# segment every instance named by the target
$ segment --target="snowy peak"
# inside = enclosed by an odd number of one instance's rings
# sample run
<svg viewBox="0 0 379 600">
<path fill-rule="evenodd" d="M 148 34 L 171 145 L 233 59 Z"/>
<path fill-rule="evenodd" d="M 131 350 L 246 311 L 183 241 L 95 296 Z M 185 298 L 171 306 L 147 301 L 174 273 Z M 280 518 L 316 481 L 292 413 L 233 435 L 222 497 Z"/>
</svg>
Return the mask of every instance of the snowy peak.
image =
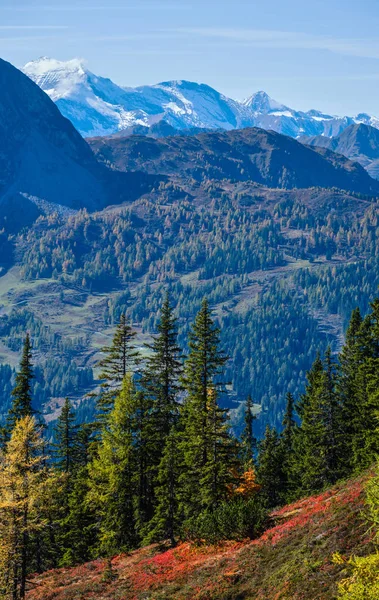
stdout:
<svg viewBox="0 0 379 600">
<path fill-rule="evenodd" d="M 57 105 L 63 115 L 69 119 L 83 136 L 88 137 L 109 135 L 135 127 L 149 127 L 161 121 L 178 130 L 200 129 L 238 129 L 246 127 L 258 127 L 298 138 L 302 136 L 336 136 L 350 125 L 360 123 L 379 128 L 379 119 L 363 113 L 355 117 L 331 116 L 316 110 L 306 112 L 296 111 L 274 100 L 265 91 L 259 91 L 242 102 L 232 100 L 206 84 L 182 80 L 165 81 L 154 85 L 141 86 L 136 88 L 122 87 L 106 78 L 98 76 L 89 71 L 84 60 L 75 58 L 66 62 L 43 57 L 24 66 L 23 72 L 42 88 Z"/>
<path fill-rule="evenodd" d="M 68 96 L 75 92 L 76 88 L 85 82 L 87 75 L 85 68 L 85 61 L 80 59 L 74 59 L 66 62 L 60 61 L 46 57 L 41 57 L 40 59 L 27 63 L 22 70 L 28 76 L 55 101 Z"/>
<path fill-rule="evenodd" d="M 243 105 L 249 108 L 254 112 L 257 112 L 263 114 L 267 114 L 271 112 L 278 111 L 284 112 L 285 111 L 289 111 L 288 107 L 287 107 L 272 99 L 267 93 L 263 91 L 259 91 L 244 101 L 243 100 Z"/>
</svg>

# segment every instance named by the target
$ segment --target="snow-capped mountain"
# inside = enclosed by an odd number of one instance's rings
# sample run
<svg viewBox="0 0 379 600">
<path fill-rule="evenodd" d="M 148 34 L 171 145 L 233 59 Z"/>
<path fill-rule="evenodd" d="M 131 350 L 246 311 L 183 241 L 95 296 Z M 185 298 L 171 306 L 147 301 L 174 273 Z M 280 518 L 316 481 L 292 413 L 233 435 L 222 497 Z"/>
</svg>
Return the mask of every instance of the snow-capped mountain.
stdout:
<svg viewBox="0 0 379 600">
<path fill-rule="evenodd" d="M 379 128 L 379 119 L 366 114 L 360 114 L 355 117 L 331 116 L 315 110 L 306 112 L 296 111 L 272 99 L 261 90 L 242 102 L 228 98 L 209 86 L 187 81 L 170 81 L 153 85 L 130 88 L 118 86 L 109 79 L 96 76 L 87 69 L 84 61 L 77 59 L 65 62 L 44 57 L 25 65 L 23 72 L 42 88 L 57 105 L 64 116 L 68 118 L 84 137 L 109 135 L 137 125 L 148 127 L 160 121 L 164 121 L 178 130 L 197 128 L 227 130 L 252 126 L 275 131 L 293 137 L 322 135 L 329 137 L 337 135 L 350 125 L 360 123 Z"/>
</svg>

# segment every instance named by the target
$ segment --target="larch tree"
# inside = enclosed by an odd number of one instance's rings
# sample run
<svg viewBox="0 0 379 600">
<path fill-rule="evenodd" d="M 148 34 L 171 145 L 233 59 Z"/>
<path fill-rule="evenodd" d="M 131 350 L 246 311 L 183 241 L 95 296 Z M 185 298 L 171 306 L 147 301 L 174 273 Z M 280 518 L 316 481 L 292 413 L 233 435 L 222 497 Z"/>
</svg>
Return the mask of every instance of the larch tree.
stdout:
<svg viewBox="0 0 379 600">
<path fill-rule="evenodd" d="M 0 567 L 0 588 L 3 592 L 4 597 L 14 600 L 25 599 L 27 576 L 34 563 L 34 559 L 32 555 L 33 537 L 45 527 L 44 511 L 49 501 L 46 495 L 49 479 L 49 473 L 45 466 L 45 458 L 43 454 L 43 448 L 44 444 L 34 418 L 30 416 L 24 416 L 17 420 L 0 462 L 0 545 L 2 549 L 0 555 L 2 563 Z"/>
</svg>

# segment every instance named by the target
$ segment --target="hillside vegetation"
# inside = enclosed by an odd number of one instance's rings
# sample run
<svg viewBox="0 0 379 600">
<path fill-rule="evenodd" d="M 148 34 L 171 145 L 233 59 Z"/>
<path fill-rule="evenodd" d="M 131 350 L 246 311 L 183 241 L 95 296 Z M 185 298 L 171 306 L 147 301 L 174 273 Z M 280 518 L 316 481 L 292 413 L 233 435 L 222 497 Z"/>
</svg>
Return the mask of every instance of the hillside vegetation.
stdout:
<svg viewBox="0 0 379 600">
<path fill-rule="evenodd" d="M 262 536 L 253 541 L 229 542 L 215 546 L 207 546 L 184 543 L 173 549 L 153 545 L 131 553 L 114 557 L 111 561 L 101 560 L 90 562 L 75 568 L 54 570 L 32 578 L 27 596 L 28 600 L 77 600 L 82 599 L 111 600 L 161 600 L 165 599 L 186 600 L 301 600 L 328 600 L 337 598 L 337 584 L 350 573 L 345 560 L 352 555 L 365 556 L 373 551 L 372 536 L 364 516 L 364 495 L 362 487 L 367 477 L 349 480 L 321 494 L 304 499 L 271 513 L 270 518 L 272 524 Z M 341 554 L 338 561 L 333 557 L 336 553 Z"/>
</svg>

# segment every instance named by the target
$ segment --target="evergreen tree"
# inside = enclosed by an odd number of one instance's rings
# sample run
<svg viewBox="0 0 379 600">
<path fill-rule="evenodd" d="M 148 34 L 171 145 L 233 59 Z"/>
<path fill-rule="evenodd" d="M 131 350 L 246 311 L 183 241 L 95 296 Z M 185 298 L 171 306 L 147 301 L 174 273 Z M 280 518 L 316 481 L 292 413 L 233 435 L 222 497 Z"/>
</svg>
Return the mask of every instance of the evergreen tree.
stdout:
<svg viewBox="0 0 379 600">
<path fill-rule="evenodd" d="M 55 448 L 56 463 L 59 470 L 67 474 L 71 473 L 75 465 L 77 454 L 77 431 L 78 427 L 75 424 L 76 418 L 72 403 L 66 398 L 55 428 L 55 437 L 56 441 Z"/>
<path fill-rule="evenodd" d="M 296 480 L 293 473 L 294 463 L 294 442 L 297 426 L 295 418 L 295 401 L 293 396 L 289 391 L 286 396 L 286 406 L 282 424 L 282 432 L 280 438 L 283 462 L 284 484 L 284 496 L 285 500 L 291 500 L 296 487 Z"/>
<path fill-rule="evenodd" d="M 69 491 L 66 503 L 62 502 L 64 513 L 60 515 L 59 526 L 59 539 L 60 555 L 59 566 L 71 566 L 89 561 L 96 544 L 96 521 L 94 508 L 91 503 L 87 501 L 90 490 L 90 485 L 88 469 L 92 454 L 92 438 L 94 429 L 92 424 L 84 423 L 77 427 L 75 438 L 75 450 L 73 454 L 74 467 L 69 475 Z"/>
<path fill-rule="evenodd" d="M 180 511 L 180 494 L 179 481 L 180 475 L 183 471 L 183 459 L 180 450 L 180 437 L 174 427 L 167 438 L 162 457 L 159 466 L 157 480 L 157 487 L 155 493 L 157 502 L 154 515 L 148 525 L 148 530 L 145 536 L 144 543 L 169 539 L 172 546 L 175 546 L 177 538 L 181 529 L 182 521 L 182 515 Z"/>
<path fill-rule="evenodd" d="M 221 388 L 220 377 L 227 358 L 219 349 L 219 330 L 213 323 L 208 302 L 204 300 L 189 335 L 189 355 L 185 363 L 183 382 L 187 393 L 182 411 L 183 441 L 181 445 L 185 464 L 185 470 L 180 479 L 181 487 L 181 507 L 187 519 L 195 516 L 205 509 L 213 507 L 225 496 L 227 475 L 235 462 L 234 449 L 231 444 L 224 413 L 217 405 L 217 391 Z"/>
<path fill-rule="evenodd" d="M 275 429 L 267 426 L 263 440 L 259 444 L 259 449 L 257 471 L 257 482 L 261 487 L 260 493 L 266 508 L 274 508 L 282 503 L 285 495 L 285 476 L 283 468 L 283 452 L 278 433 Z"/>
<path fill-rule="evenodd" d="M 140 433 L 145 440 L 145 445 L 140 443 L 139 448 L 144 458 L 144 467 L 145 473 L 140 476 L 149 483 L 150 494 L 148 505 L 141 515 L 141 523 L 145 521 L 151 513 L 155 501 L 154 492 L 156 486 L 159 466 L 165 446 L 165 442 L 173 426 L 178 422 L 179 412 L 179 394 L 181 390 L 180 377 L 182 373 L 181 351 L 177 344 L 177 325 L 167 295 L 164 300 L 158 325 L 158 334 L 148 347 L 151 353 L 146 362 L 146 366 L 142 376 L 142 382 L 144 398 L 140 397 L 142 404 L 146 406 L 144 421 L 140 421 L 141 429 Z M 146 433 L 147 428 L 149 432 L 148 439 Z"/>
<path fill-rule="evenodd" d="M 283 420 L 282 424 L 283 428 L 281 436 L 282 443 L 283 449 L 285 453 L 286 458 L 290 457 L 293 451 L 293 442 L 294 434 L 296 426 L 295 413 L 295 401 L 293 396 L 289 391 L 286 396 L 286 406 Z"/>
<path fill-rule="evenodd" d="M 244 428 L 241 436 L 242 456 L 243 464 L 247 467 L 253 463 L 255 454 L 257 447 L 257 441 L 254 435 L 253 429 L 254 421 L 257 419 L 253 412 L 253 403 L 252 399 L 249 394 L 246 401 L 244 416 Z"/>
<path fill-rule="evenodd" d="M 32 380 L 34 377 L 33 371 L 31 342 L 29 334 L 27 334 L 25 339 L 19 371 L 16 376 L 15 386 L 12 392 L 13 401 L 9 413 L 7 422 L 9 432 L 13 429 L 17 420 L 27 416 L 32 416 L 35 412 L 32 406 Z"/>
<path fill-rule="evenodd" d="M 134 511 L 134 475 L 136 471 L 134 447 L 134 439 L 133 423 L 136 407 L 136 392 L 131 375 L 126 375 L 123 384 L 121 392 L 116 397 L 113 410 L 109 413 L 98 449 L 98 454 L 89 465 L 90 487 L 88 502 L 96 507 L 99 535 L 99 549 L 108 555 L 112 553 L 129 550 L 137 544 Z"/>
<path fill-rule="evenodd" d="M 296 431 L 294 446 L 294 466 L 297 471 L 299 490 L 306 494 L 322 489 L 325 485 L 335 483 L 344 470 L 344 459 L 342 455 L 342 429 L 343 423 L 341 405 L 336 386 L 337 381 L 336 366 L 332 360 L 330 348 L 326 351 L 324 365 L 318 355 L 307 377 L 308 384 L 298 409 L 301 419 L 301 425 Z"/>
<path fill-rule="evenodd" d="M 143 384 L 147 392 L 154 400 L 153 408 L 155 425 L 160 442 L 161 447 L 172 426 L 178 418 L 179 408 L 178 395 L 181 390 L 180 379 L 182 372 L 181 351 L 177 343 L 177 328 L 176 321 L 167 294 L 162 307 L 160 320 L 158 324 L 158 335 L 154 339 L 152 344 L 148 346 L 152 353 L 148 358 L 143 376 Z"/>
<path fill-rule="evenodd" d="M 140 390 L 135 393 L 135 410 L 133 422 L 135 462 L 134 480 L 135 488 L 135 516 L 136 528 L 139 535 L 143 537 L 148 529 L 148 524 L 153 517 L 155 501 L 154 493 L 156 484 L 156 438 L 154 426 L 154 421 L 152 418 L 152 406 L 151 399 L 142 391 Z"/>
<path fill-rule="evenodd" d="M 139 361 L 139 353 L 135 347 L 134 340 L 136 333 L 127 322 L 125 314 L 122 314 L 111 345 L 102 348 L 102 352 L 106 355 L 99 361 L 98 366 L 101 370 L 99 377 L 103 382 L 101 386 L 102 390 L 97 402 L 100 421 L 112 409 L 115 398 L 122 388 L 122 384 L 127 374 L 134 371 Z"/>
</svg>

